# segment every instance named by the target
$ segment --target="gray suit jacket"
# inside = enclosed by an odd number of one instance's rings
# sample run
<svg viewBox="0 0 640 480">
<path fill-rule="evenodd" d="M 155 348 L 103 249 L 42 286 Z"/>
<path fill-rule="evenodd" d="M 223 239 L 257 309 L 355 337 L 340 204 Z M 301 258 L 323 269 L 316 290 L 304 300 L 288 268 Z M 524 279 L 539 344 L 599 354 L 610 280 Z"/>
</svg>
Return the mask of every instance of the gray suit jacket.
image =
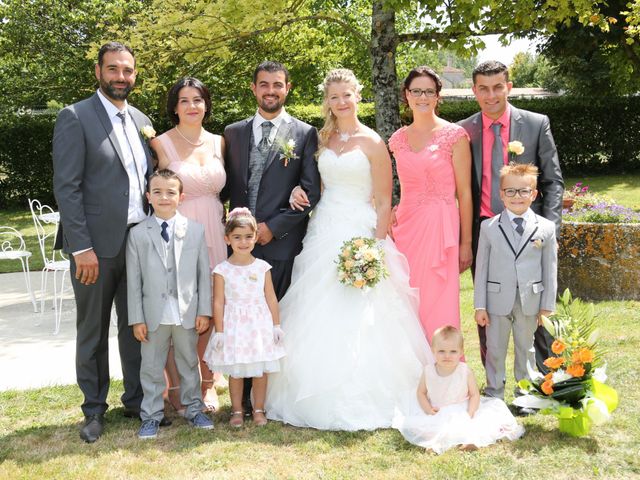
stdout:
<svg viewBox="0 0 640 480">
<path fill-rule="evenodd" d="M 68 253 L 93 248 L 98 257 L 112 258 L 116 256 L 124 242 L 127 226 L 129 180 L 123 162 L 123 156 L 111 122 L 97 94 L 67 107 L 60 112 L 56 121 L 53 140 L 54 192 L 60 212 L 64 251 Z M 152 122 L 138 110 L 129 105 L 128 110 L 138 130 Z M 146 156 L 147 164 L 146 177 L 153 171 L 152 156 L 145 141 L 140 137 Z"/>
<path fill-rule="evenodd" d="M 516 244 L 517 236 L 507 214 L 505 210 L 502 213 L 482 223 L 476 260 L 474 302 L 474 308 L 485 308 L 489 314 L 506 316 L 512 311 L 518 292 L 524 315 L 535 315 L 541 310 L 555 311 L 557 287 L 557 245 L 555 233 L 555 224 L 536 214 L 536 222 L 528 221 L 520 241 Z"/>
<path fill-rule="evenodd" d="M 538 196 L 531 207 L 534 212 L 550 220 L 556 224 L 556 236 L 560 233 L 562 210 L 562 200 L 564 185 L 558 155 L 551 131 L 549 120 L 547 116 L 510 106 L 511 110 L 510 131 L 509 141 L 521 141 L 525 148 L 524 153 L 515 157 L 515 161 L 519 163 L 531 163 L 537 166 L 540 172 L 538 179 Z M 479 112 L 458 123 L 469 133 L 472 149 L 472 193 L 474 214 L 473 219 L 473 238 L 477 240 L 479 231 L 483 152 L 482 138 L 482 113 Z"/>
<path fill-rule="evenodd" d="M 168 287 L 168 275 L 177 275 L 178 290 L 177 294 L 179 310 L 183 327 L 187 329 L 195 328 L 195 318 L 200 315 L 211 316 L 212 312 L 211 298 L 211 274 L 209 270 L 209 262 L 203 226 L 177 213 L 173 236 L 176 272 L 168 272 L 160 226 L 153 215 L 131 229 L 127 242 L 127 256 L 126 261 L 127 273 L 128 317 L 129 326 L 145 322 L 149 331 L 154 331 L 158 328 L 169 296 Z"/>
</svg>

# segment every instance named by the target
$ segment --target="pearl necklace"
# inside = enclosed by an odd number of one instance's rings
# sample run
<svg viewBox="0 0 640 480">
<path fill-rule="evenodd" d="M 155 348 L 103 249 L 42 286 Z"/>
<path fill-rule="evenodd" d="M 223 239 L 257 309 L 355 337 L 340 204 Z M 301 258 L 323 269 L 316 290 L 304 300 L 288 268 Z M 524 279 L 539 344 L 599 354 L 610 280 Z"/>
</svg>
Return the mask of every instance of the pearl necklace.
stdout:
<svg viewBox="0 0 640 480">
<path fill-rule="evenodd" d="M 178 133 L 185 141 L 191 145 L 196 147 L 201 146 L 204 144 L 204 140 L 200 140 L 200 141 L 195 143 L 189 140 L 179 129 L 177 124 L 175 128 Z M 202 128 L 201 126 L 201 128 L 199 137 L 202 133 Z"/>
</svg>

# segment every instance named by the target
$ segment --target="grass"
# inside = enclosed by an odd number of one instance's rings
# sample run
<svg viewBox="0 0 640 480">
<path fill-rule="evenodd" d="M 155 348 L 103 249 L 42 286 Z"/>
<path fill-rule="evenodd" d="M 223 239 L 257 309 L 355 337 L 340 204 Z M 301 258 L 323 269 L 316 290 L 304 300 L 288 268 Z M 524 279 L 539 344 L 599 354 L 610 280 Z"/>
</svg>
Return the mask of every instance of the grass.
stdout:
<svg viewBox="0 0 640 480">
<path fill-rule="evenodd" d="M 108 402 L 115 407 L 108 412 L 106 433 L 95 445 L 84 444 L 78 437 L 81 396 L 76 386 L 51 387 L 43 389 L 0 393 L 0 478 L 13 479 L 51 478 L 130 479 L 146 478 L 241 479 L 375 479 L 452 478 L 529 479 L 538 478 L 583 479 L 587 478 L 620 479 L 640 478 L 640 461 L 637 454 L 640 449 L 640 388 L 637 379 L 640 374 L 640 302 L 600 302 L 596 306 L 602 329 L 602 344 L 607 350 L 609 382 L 620 394 L 620 406 L 609 423 L 595 428 L 588 438 L 574 439 L 558 433 L 556 418 L 539 415 L 520 419 L 527 431 L 523 438 L 515 442 L 502 443 L 474 452 L 449 451 L 439 457 L 405 442 L 399 433 L 390 429 L 371 432 L 325 432 L 295 428 L 272 422 L 265 428 L 245 427 L 237 431 L 227 426 L 230 413 L 228 393 L 221 394 L 222 410 L 215 415 L 216 429 L 212 432 L 195 431 L 179 418 L 174 418 L 174 426 L 162 429 L 158 440 L 142 442 L 135 437 L 139 422 L 123 418 L 119 406 L 122 384 L 113 381 Z M 472 287 L 469 275 L 465 273 L 462 284 L 462 314 L 468 362 L 482 384 L 482 369 L 478 357 L 478 343 L 472 318 Z M 514 381 L 509 378 L 506 392 L 512 391 Z"/>
</svg>

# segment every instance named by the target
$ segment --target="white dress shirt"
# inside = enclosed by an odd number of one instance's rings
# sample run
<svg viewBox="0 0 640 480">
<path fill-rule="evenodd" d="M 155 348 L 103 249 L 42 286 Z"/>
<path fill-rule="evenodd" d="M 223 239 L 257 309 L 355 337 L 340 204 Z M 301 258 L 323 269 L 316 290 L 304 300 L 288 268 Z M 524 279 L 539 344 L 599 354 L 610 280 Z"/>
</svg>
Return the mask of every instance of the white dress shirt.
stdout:
<svg viewBox="0 0 640 480">
<path fill-rule="evenodd" d="M 507 214 L 511 223 L 512 229 L 516 232 L 517 223 L 514 222 L 514 218 L 522 218 L 523 220 L 522 225 L 523 229 L 527 229 L 526 228 L 527 223 L 535 220 L 535 214 L 530 208 L 521 215 L 517 215 L 512 212 L 508 209 L 506 209 Z"/>
<path fill-rule="evenodd" d="M 274 119 L 267 120 L 258 111 L 254 117 L 252 126 L 253 132 L 254 142 L 256 146 L 259 144 L 262 138 L 262 124 L 266 121 L 270 121 L 273 125 L 269 135 L 269 144 L 272 144 L 283 121 L 287 120 L 290 117 L 283 107 L 281 111 Z"/>
<path fill-rule="evenodd" d="M 163 311 L 160 323 L 162 325 L 182 325 L 177 297 L 177 292 L 174 292 L 175 298 L 171 293 L 168 297 L 167 302 Z M 160 227 L 164 221 L 168 224 L 167 231 L 169 238 L 169 243 L 162 239 L 162 244 L 164 248 L 164 252 L 165 258 L 168 253 L 168 245 L 172 247 L 170 251 L 172 255 L 175 255 L 174 235 L 173 234 L 176 217 L 175 215 L 170 219 L 166 220 L 153 215 Z M 169 272 L 175 275 L 178 272 Z"/>
<path fill-rule="evenodd" d="M 131 150 L 124 133 L 121 119 L 117 115 L 121 111 L 103 95 L 98 88 L 98 96 L 104 107 L 111 122 L 123 156 L 123 161 L 129 180 L 129 202 L 127 219 L 127 223 L 138 223 L 146 217 L 143 207 L 142 199 L 146 185 L 145 175 L 147 162 L 145 153 L 140 139 L 140 135 L 133 120 L 127 109 L 127 103 L 125 99 L 125 106 L 122 111 L 127 116 L 126 126 L 127 136 L 131 145 Z"/>
</svg>

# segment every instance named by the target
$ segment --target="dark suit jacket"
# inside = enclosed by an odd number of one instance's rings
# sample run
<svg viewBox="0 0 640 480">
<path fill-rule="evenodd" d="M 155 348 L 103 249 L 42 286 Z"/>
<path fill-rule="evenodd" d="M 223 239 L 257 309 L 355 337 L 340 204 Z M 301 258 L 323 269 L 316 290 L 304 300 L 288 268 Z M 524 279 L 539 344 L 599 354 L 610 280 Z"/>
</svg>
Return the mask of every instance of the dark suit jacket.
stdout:
<svg viewBox="0 0 640 480">
<path fill-rule="evenodd" d="M 320 199 L 320 178 L 315 157 L 318 143 L 317 132 L 315 128 L 288 115 L 278 130 L 276 138 L 268 156 L 259 187 L 256 205 L 256 218 L 258 222 L 265 222 L 273 234 L 275 238 L 265 246 L 256 245 L 255 254 L 274 260 L 289 260 L 294 258 L 301 250 L 309 213 Z M 227 176 L 226 186 L 221 193 L 222 201 L 230 200 L 230 208 L 248 207 L 249 151 L 253 117 L 226 126 L 224 134 L 226 148 L 225 155 L 225 165 Z M 311 206 L 301 212 L 290 208 L 288 200 L 292 189 L 299 184 L 307 193 Z M 286 167 L 277 144 L 290 139 L 294 140 L 296 158 L 290 160 Z"/>
<path fill-rule="evenodd" d="M 540 172 L 538 179 L 538 188 L 539 193 L 531 208 L 537 214 L 552 221 L 556 224 L 556 235 L 559 236 L 560 231 L 564 185 L 557 152 L 551 131 L 548 116 L 516 108 L 510 104 L 511 112 L 509 141 L 521 141 L 525 148 L 523 154 L 515 156 L 515 161 L 519 163 L 531 163 L 537 166 Z M 474 252 L 476 251 L 480 225 L 480 212 L 482 169 L 482 113 L 479 112 L 458 123 L 466 130 L 470 137 L 472 150 L 472 179 L 473 217 L 473 230 Z"/>
<path fill-rule="evenodd" d="M 92 247 L 98 257 L 112 258 L 117 255 L 124 242 L 127 226 L 129 179 L 124 166 L 122 153 L 110 120 L 97 94 L 87 98 L 60 111 L 56 121 L 53 140 L 54 192 L 60 212 L 64 252 L 71 253 Z M 129 105 L 128 110 L 139 132 L 142 127 L 151 124 L 150 120 L 138 110 Z M 146 177 L 153 171 L 151 154 L 145 141 L 140 136 L 146 155 L 147 164 Z"/>
</svg>

